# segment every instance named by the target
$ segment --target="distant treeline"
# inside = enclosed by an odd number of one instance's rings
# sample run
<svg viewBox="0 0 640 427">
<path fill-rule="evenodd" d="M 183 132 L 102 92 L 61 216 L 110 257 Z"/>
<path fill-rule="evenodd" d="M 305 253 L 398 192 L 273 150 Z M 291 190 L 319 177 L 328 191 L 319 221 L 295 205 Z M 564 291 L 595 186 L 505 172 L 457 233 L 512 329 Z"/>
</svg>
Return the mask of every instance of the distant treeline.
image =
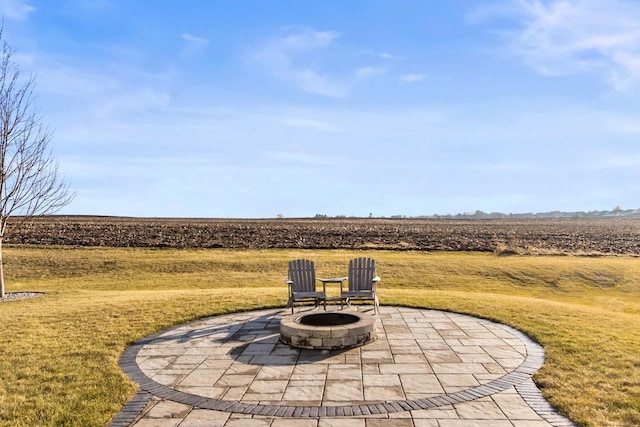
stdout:
<svg viewBox="0 0 640 427">
<path fill-rule="evenodd" d="M 548 218 L 552 219 L 563 218 L 598 218 L 621 217 L 640 218 L 640 209 L 624 209 L 618 208 L 609 211 L 582 211 L 570 212 L 556 211 L 536 213 L 523 213 L 515 214 L 511 213 L 507 214 L 498 212 L 487 213 L 482 211 L 476 211 L 472 213 L 468 213 L 453 215 L 431 216 L 434 218 L 448 218 L 491 219 L 529 219 Z"/>
<path fill-rule="evenodd" d="M 395 215 L 388 217 L 392 219 L 409 219 L 413 218 L 422 219 L 427 219 L 431 218 L 436 219 L 550 219 L 573 218 L 640 218 L 640 209 L 624 209 L 617 207 L 609 211 L 581 211 L 569 212 L 557 211 L 534 213 L 511 213 L 493 212 L 489 213 L 479 210 L 472 212 L 453 214 L 437 215 L 439 214 L 429 215 L 412 216 L 402 215 Z M 317 214 L 315 218 L 328 218 L 328 216 L 323 214 Z M 344 215 L 339 215 L 335 218 L 348 218 Z M 368 216 L 374 218 L 373 213 Z M 376 217 L 380 219 L 385 217 Z"/>
</svg>

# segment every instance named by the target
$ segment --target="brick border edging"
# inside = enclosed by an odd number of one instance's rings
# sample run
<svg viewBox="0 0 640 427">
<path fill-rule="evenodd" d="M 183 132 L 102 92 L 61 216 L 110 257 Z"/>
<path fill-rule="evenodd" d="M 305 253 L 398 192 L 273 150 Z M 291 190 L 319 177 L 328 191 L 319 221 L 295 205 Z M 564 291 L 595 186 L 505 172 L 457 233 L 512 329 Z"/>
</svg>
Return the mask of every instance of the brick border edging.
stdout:
<svg viewBox="0 0 640 427">
<path fill-rule="evenodd" d="M 530 379 L 516 386 L 515 385 L 516 390 L 528 405 L 542 418 L 554 427 L 576 427 L 575 423 L 561 414 L 544 398 L 532 379 Z"/>
<path fill-rule="evenodd" d="M 251 404 L 210 398 L 176 390 L 151 379 L 141 370 L 136 361 L 138 352 L 147 344 L 162 335 L 179 328 L 183 328 L 185 324 L 177 325 L 143 338 L 126 349 L 119 360 L 120 367 L 130 379 L 138 384 L 141 390 L 121 411 L 130 414 L 139 408 L 138 412 L 129 418 L 131 423 L 154 396 L 191 406 L 196 408 L 252 415 L 276 417 L 303 418 L 361 416 L 385 414 L 433 408 L 467 402 L 492 395 L 512 387 L 519 388 L 530 393 L 532 388 L 522 387 L 528 380 L 540 396 L 529 395 L 537 404 L 541 399 L 547 405 L 532 405 L 532 409 L 540 416 L 555 426 L 566 426 L 574 424 L 562 416 L 544 399 L 531 379 L 532 375 L 541 367 L 544 360 L 543 348 L 522 332 L 503 324 L 463 314 L 454 313 L 458 315 L 496 326 L 515 336 L 524 344 L 527 354 L 524 361 L 512 371 L 493 381 L 461 391 L 443 394 L 427 398 L 355 405 L 325 406 L 302 406 Z M 118 427 L 125 424 L 109 424 L 113 427 Z M 193 321 L 198 323 L 208 318 Z M 120 417 L 120 412 L 111 423 Z"/>
<path fill-rule="evenodd" d="M 153 395 L 145 391 L 139 391 L 134 397 L 130 399 L 115 417 L 111 421 L 108 425 L 108 427 L 128 427 L 134 422 L 137 417 L 146 407 L 153 397 Z"/>
</svg>

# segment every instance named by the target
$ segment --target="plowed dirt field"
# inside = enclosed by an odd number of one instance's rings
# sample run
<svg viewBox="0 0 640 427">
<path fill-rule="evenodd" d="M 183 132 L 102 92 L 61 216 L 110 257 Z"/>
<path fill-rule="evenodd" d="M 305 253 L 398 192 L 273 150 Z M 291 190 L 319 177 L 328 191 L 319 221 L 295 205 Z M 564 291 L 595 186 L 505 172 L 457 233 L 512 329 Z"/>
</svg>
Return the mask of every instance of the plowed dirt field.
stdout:
<svg viewBox="0 0 640 427">
<path fill-rule="evenodd" d="M 14 230 L 6 239 L 6 243 L 20 244 L 131 247 L 224 248 L 379 249 L 433 251 L 439 250 L 456 251 L 474 251 L 531 254 L 640 255 L 640 219 L 613 218 L 603 219 L 455 220 L 429 219 L 190 219 L 53 216 L 36 219 Z"/>
</svg>

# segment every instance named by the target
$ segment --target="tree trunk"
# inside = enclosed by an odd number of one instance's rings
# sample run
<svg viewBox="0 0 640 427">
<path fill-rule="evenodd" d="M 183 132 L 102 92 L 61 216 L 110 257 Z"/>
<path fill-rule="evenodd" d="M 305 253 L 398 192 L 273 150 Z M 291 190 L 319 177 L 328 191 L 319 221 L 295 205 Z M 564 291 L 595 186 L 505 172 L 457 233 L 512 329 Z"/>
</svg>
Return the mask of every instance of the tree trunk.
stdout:
<svg viewBox="0 0 640 427">
<path fill-rule="evenodd" d="M 5 289 L 4 278 L 3 268 L 2 247 L 2 238 L 0 238 L 0 298 L 4 298 L 5 296 Z"/>
</svg>

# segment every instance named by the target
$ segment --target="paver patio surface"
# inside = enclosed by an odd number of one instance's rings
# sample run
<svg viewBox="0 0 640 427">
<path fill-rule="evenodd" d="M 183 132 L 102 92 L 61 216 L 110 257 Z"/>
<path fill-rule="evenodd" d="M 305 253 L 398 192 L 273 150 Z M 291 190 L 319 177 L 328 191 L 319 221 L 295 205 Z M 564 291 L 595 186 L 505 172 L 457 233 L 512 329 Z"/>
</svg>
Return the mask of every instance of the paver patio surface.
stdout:
<svg viewBox="0 0 640 427">
<path fill-rule="evenodd" d="M 503 325 L 464 315 L 433 310 L 382 306 L 377 316 L 370 306 L 353 306 L 364 315 L 375 317 L 377 340 L 356 348 L 332 351 L 291 348 L 279 342 L 279 320 L 291 313 L 283 309 L 262 310 L 213 317 L 178 326 L 146 338 L 127 349 L 121 360 L 122 369 L 140 385 L 141 391 L 112 421 L 111 426 L 226 426 L 303 426 L 326 427 L 425 426 L 448 427 L 492 426 L 533 427 L 574 425 L 557 413 L 542 397 L 531 378 L 544 359 L 542 348 L 520 332 Z M 294 316 L 309 312 L 311 308 L 301 308 Z"/>
</svg>

